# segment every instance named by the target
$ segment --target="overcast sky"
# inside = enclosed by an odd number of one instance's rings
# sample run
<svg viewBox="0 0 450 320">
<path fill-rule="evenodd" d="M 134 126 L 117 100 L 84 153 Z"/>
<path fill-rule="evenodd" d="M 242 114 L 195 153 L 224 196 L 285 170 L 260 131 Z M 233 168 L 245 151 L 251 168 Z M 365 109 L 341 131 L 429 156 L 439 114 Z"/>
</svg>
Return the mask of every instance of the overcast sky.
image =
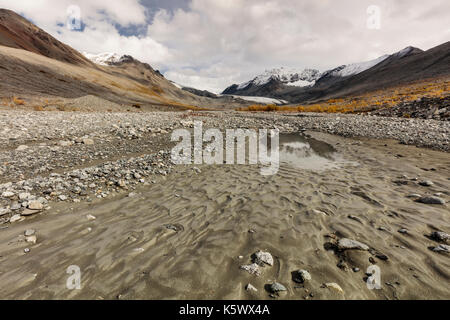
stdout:
<svg viewBox="0 0 450 320">
<path fill-rule="evenodd" d="M 188 86 L 219 92 L 229 85 L 249 80 L 266 70 L 276 67 L 305 68 L 316 68 L 322 71 L 344 64 L 369 60 L 388 53 L 392 53 L 411 45 L 425 50 L 450 40 L 450 0 L 209 0 L 0 0 L 0 7 L 11 9 L 23 15 L 60 40 L 80 51 L 92 53 L 113 52 L 130 55 L 159 69 L 169 79 Z M 69 30 L 67 26 L 67 10 L 70 5 L 77 5 L 81 10 L 82 30 Z M 376 13 L 367 9 L 374 5 L 380 8 L 380 28 L 376 30 Z"/>
</svg>

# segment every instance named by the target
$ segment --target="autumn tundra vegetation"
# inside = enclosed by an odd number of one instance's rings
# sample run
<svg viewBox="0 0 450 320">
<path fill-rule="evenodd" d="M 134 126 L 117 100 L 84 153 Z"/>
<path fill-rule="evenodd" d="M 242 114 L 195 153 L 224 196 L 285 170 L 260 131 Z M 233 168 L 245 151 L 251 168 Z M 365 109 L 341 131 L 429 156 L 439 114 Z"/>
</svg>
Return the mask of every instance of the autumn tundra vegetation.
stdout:
<svg viewBox="0 0 450 320">
<path fill-rule="evenodd" d="M 449 95 L 450 89 L 450 80 L 448 79 L 436 79 L 418 82 L 404 86 L 400 86 L 368 93 L 363 95 L 334 99 L 330 99 L 322 102 L 305 105 L 292 105 L 278 106 L 273 104 L 263 105 L 251 105 L 251 106 L 237 109 L 238 111 L 263 112 L 305 112 L 328 113 L 356 113 L 367 112 L 382 108 L 386 108 L 393 107 L 402 102 L 415 101 L 423 97 L 438 98 L 444 98 Z"/>
</svg>

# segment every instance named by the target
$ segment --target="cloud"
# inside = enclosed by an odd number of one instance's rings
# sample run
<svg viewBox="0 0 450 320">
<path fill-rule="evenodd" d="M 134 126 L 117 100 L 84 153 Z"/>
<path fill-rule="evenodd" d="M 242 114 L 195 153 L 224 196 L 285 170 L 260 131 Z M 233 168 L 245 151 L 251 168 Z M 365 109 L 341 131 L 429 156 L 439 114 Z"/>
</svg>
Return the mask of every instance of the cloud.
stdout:
<svg viewBox="0 0 450 320">
<path fill-rule="evenodd" d="M 399 0 L 321 0 L 311 1 L 289 0 L 278 1 L 272 0 L 263 1 L 257 0 L 193 0 L 188 10 L 179 10 L 169 14 L 163 10 L 155 15 L 153 22 L 148 28 L 148 35 L 170 49 L 172 61 L 168 61 L 172 70 L 167 76 L 179 81 L 187 81 L 186 85 L 201 85 L 203 79 L 203 88 L 216 86 L 216 91 L 221 90 L 232 83 L 236 83 L 248 80 L 268 68 L 283 66 L 300 68 L 311 67 L 324 70 L 348 63 L 363 61 L 375 58 L 387 53 L 392 53 L 410 45 L 427 49 L 448 40 L 446 12 L 450 11 L 450 3 L 445 0 L 431 0 L 427 2 L 412 0 L 405 1 Z M 381 10 L 381 30 L 371 30 L 367 28 L 367 8 L 371 5 L 378 5 Z M 221 72 L 221 78 L 217 78 L 217 70 Z"/>
<path fill-rule="evenodd" d="M 96 53 L 108 51 L 132 55 L 139 59 L 165 71 L 165 77 L 185 85 L 220 92 L 228 85 L 249 80 L 266 69 L 281 66 L 297 68 L 317 68 L 323 71 L 344 64 L 372 59 L 387 53 L 392 53 L 410 45 L 426 49 L 448 41 L 449 33 L 447 14 L 450 9 L 450 2 L 445 0 L 330 0 L 193 0 L 189 2 L 182 0 L 124 0 L 120 1 L 102 0 L 91 1 L 87 0 L 0 0 L 0 6 L 9 8 L 21 13 L 62 41 L 81 51 Z M 83 20 L 86 26 L 83 32 L 73 32 L 56 24 L 66 22 L 66 9 L 72 2 L 80 6 Z M 379 6 L 381 14 L 381 28 L 375 31 L 367 28 L 367 8 L 371 5 Z M 139 35 L 129 35 L 124 29 L 139 30 Z"/>
<path fill-rule="evenodd" d="M 0 7 L 11 9 L 23 15 L 54 36 L 59 40 L 82 52 L 96 53 L 111 52 L 122 54 L 131 54 L 136 58 L 150 63 L 158 68 L 162 63 L 170 58 L 169 50 L 161 44 L 146 36 L 122 36 L 117 25 L 123 28 L 138 25 L 145 25 L 147 8 L 141 5 L 138 0 L 123 0 L 119 1 L 103 0 L 81 0 L 77 1 L 67 0 L 32 0 L 10 1 L 0 0 Z M 84 29 L 80 32 L 71 30 L 65 26 L 68 18 L 67 9 L 73 5 L 79 6 Z"/>
</svg>

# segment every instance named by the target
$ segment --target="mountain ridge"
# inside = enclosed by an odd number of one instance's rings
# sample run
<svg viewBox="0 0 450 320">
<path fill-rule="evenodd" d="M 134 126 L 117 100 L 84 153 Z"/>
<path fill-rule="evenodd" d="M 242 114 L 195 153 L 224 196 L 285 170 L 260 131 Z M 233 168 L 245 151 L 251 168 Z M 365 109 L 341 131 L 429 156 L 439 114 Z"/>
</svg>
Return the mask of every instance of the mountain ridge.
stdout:
<svg viewBox="0 0 450 320">
<path fill-rule="evenodd" d="M 450 55 L 449 42 L 426 51 L 410 46 L 390 55 L 385 55 L 373 60 L 345 65 L 323 72 L 313 85 L 301 87 L 288 86 L 276 79 L 272 79 L 268 82 L 261 85 L 254 85 L 243 88 L 235 84 L 227 88 L 224 92 L 232 92 L 236 95 L 259 96 L 286 100 L 293 103 L 303 103 L 313 102 L 328 98 L 335 98 L 352 94 L 363 93 L 376 90 L 386 86 L 393 86 L 401 83 L 403 84 L 425 78 L 431 78 L 435 76 L 449 75 Z M 430 65 L 430 69 L 419 67 L 434 60 L 435 55 L 439 56 L 435 64 Z"/>
</svg>

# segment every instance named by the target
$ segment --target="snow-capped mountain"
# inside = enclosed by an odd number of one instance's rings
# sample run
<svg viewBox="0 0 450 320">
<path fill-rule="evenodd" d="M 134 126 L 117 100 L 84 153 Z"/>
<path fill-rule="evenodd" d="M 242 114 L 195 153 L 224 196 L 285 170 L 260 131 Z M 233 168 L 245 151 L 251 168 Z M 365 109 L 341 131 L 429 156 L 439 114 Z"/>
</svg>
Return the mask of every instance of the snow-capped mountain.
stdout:
<svg viewBox="0 0 450 320">
<path fill-rule="evenodd" d="M 237 89 L 240 90 L 245 88 L 251 85 L 256 86 L 260 86 L 264 85 L 268 83 L 272 80 L 277 80 L 284 84 L 288 85 L 299 86 L 309 86 L 314 85 L 315 81 L 320 77 L 320 71 L 313 69 L 305 69 L 301 71 L 294 69 L 284 68 L 282 67 L 269 70 L 267 70 L 262 74 L 257 76 L 253 79 L 247 82 L 242 83 L 237 86 Z"/>
<path fill-rule="evenodd" d="M 323 76 L 328 74 L 335 77 L 345 77 L 355 75 L 367 70 L 387 59 L 390 55 L 384 55 L 376 59 L 364 62 L 356 63 L 345 65 L 340 66 L 334 69 L 324 72 Z"/>
<path fill-rule="evenodd" d="M 399 59 L 422 52 L 420 49 L 412 47 L 407 47 L 399 51 L 390 55 L 384 55 L 376 59 L 364 62 L 348 64 L 349 65 L 343 65 L 333 69 L 323 72 L 322 76 L 316 81 L 317 85 L 321 85 L 339 82 L 343 79 L 360 74 L 363 72 L 371 69 L 383 62 L 388 62 L 394 59 Z"/>
<path fill-rule="evenodd" d="M 393 54 L 392 56 L 394 56 L 398 58 L 402 58 L 407 56 L 410 55 L 423 52 L 422 50 L 411 46 L 409 46 Z"/>
<path fill-rule="evenodd" d="M 106 66 L 108 66 L 124 62 L 129 60 L 131 56 L 124 55 L 120 55 L 116 53 L 107 53 L 95 54 L 91 54 L 84 52 L 83 51 L 83 55 L 88 59 L 96 64 Z"/>
<path fill-rule="evenodd" d="M 422 50 L 412 47 L 407 47 L 390 55 L 384 55 L 369 61 L 347 64 L 321 73 L 314 69 L 306 69 L 302 71 L 288 68 L 281 68 L 269 70 L 249 81 L 239 84 L 234 84 L 225 89 L 222 93 L 228 95 L 251 96 L 267 97 L 294 102 L 312 101 L 337 96 L 351 92 L 360 92 L 373 90 L 373 88 L 380 87 L 382 82 L 386 85 L 393 85 L 397 81 L 393 81 L 394 75 L 390 70 L 395 70 L 395 75 L 400 81 L 405 81 L 403 77 L 410 76 L 402 66 L 424 54 Z M 413 68 L 411 63 L 408 68 Z"/>
</svg>

